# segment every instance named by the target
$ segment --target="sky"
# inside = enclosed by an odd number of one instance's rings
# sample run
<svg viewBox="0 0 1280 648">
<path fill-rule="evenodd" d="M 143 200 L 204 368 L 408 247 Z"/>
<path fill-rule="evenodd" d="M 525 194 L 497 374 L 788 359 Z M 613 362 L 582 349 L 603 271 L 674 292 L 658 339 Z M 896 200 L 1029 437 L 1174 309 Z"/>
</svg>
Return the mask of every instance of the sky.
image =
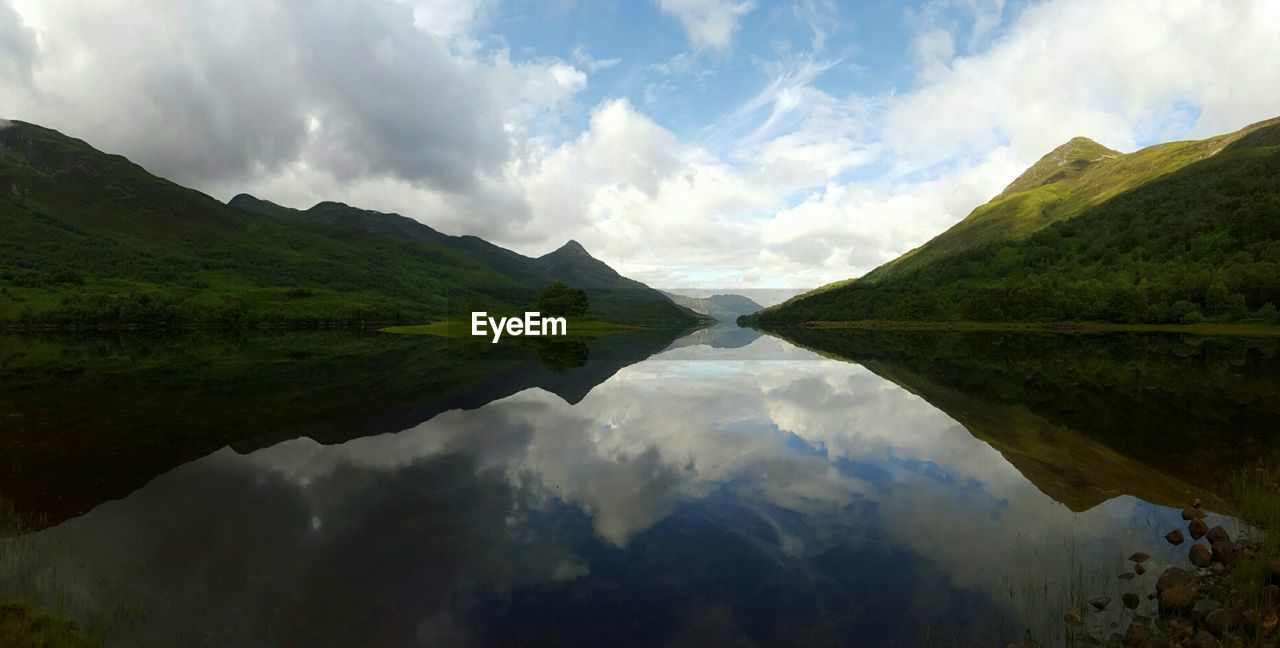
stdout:
<svg viewBox="0 0 1280 648">
<path fill-rule="evenodd" d="M 997 193 L 1025 168 L 1070 137 L 1086 136 L 1122 152 L 1169 140 L 1204 138 L 1280 114 L 1280 3 L 1273 0 L 951 0 L 889 1 L 633 0 L 502 2 L 495 0 L 266 0 L 231 3 L 214 0 L 0 0 L 0 116 L 48 126 L 129 158 L 160 175 L 225 201 L 241 191 L 300 209 L 326 199 L 406 215 L 449 234 L 474 234 L 535 257 L 573 239 L 624 274 L 663 288 L 805 288 L 862 274 L 938 234 Z"/>
</svg>

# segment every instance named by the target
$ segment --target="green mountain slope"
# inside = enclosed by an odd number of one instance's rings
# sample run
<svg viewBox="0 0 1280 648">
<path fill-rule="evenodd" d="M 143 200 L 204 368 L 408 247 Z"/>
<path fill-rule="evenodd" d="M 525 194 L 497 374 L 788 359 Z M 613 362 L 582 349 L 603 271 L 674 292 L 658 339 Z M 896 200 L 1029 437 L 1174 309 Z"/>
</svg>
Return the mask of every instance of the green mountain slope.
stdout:
<svg viewBox="0 0 1280 648">
<path fill-rule="evenodd" d="M 474 237 L 451 237 L 404 217 L 360 210 L 336 203 L 321 203 L 305 213 L 240 195 L 230 205 L 150 174 L 121 156 L 104 154 L 82 141 L 36 125 L 14 121 L 0 131 L 0 307 L 0 323 L 34 326 L 165 325 L 251 325 L 285 323 L 419 322 L 443 319 L 465 307 L 514 311 L 534 302 L 539 291 L 554 280 L 537 262 Z M 624 323 L 687 327 L 698 318 L 636 282 L 643 290 L 625 299 L 603 296 L 599 315 Z"/>
<path fill-rule="evenodd" d="M 716 294 L 706 298 L 693 297 L 662 291 L 672 301 L 693 311 L 710 317 L 720 321 L 732 321 L 741 316 L 752 314 L 764 307 L 743 295 L 729 294 Z"/>
<path fill-rule="evenodd" d="M 1124 323 L 1171 323 L 1209 318 L 1221 321 L 1275 320 L 1274 307 L 1280 299 L 1280 120 L 1269 120 L 1231 134 L 1200 141 L 1169 143 L 1121 156 L 1080 137 L 1055 150 L 1022 175 L 999 196 L 932 241 L 857 280 L 836 282 L 755 314 L 749 321 L 781 323 L 846 320 L 1106 321 Z"/>
</svg>

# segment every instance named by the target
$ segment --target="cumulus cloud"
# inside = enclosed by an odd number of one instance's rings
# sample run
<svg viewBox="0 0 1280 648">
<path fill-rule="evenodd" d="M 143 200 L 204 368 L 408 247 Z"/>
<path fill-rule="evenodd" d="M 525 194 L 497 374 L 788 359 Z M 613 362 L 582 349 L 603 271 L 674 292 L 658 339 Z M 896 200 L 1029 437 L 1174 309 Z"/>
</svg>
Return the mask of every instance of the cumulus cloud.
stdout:
<svg viewBox="0 0 1280 648">
<path fill-rule="evenodd" d="M 708 74 L 732 63 L 733 37 L 753 14 L 751 3 L 708 0 L 662 0 L 649 8 L 674 16 L 693 49 L 665 62 L 636 61 L 638 98 L 590 92 L 593 74 L 618 65 L 618 59 L 596 60 L 581 46 L 563 58 L 509 49 L 488 23 L 497 10 L 491 0 L 346 3 L 227 3 L 199 0 L 83 4 L 64 0 L 0 0 L 0 104 L 7 116 L 54 127 L 136 160 L 155 172 L 225 199 L 243 190 L 301 208 L 328 198 L 415 217 L 445 231 L 480 235 L 525 253 L 538 255 L 572 237 L 627 275 L 661 286 L 809 286 L 858 275 L 937 234 L 997 192 L 1036 158 L 1074 135 L 1086 135 L 1121 151 L 1172 138 L 1207 136 L 1273 116 L 1280 101 L 1279 5 L 1265 0 L 1154 5 L 1138 0 L 1050 0 L 1013 7 L 999 0 L 934 0 L 903 16 L 913 69 L 899 87 L 873 91 L 831 80 L 861 74 L 856 48 L 831 48 L 832 33 L 863 33 L 869 25 L 826 24 L 840 17 L 831 2 L 794 3 L 788 13 L 811 39 L 809 52 L 783 48 L 770 57 L 751 55 L 760 90 L 693 127 L 678 128 L 661 118 L 663 102 L 699 80 L 674 70 L 693 61 Z"/>
<path fill-rule="evenodd" d="M 752 2 L 737 2 L 722 0 L 657 0 L 658 7 L 678 20 L 684 29 L 690 44 L 699 49 L 706 48 L 721 50 L 728 48 L 742 18 L 755 7 Z"/>
</svg>

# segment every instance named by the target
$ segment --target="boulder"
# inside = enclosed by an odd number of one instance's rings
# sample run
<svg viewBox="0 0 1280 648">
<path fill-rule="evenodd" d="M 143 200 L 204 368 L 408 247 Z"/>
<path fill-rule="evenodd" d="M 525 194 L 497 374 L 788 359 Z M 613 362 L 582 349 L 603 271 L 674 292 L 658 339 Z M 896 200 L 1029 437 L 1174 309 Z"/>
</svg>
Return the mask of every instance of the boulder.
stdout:
<svg viewBox="0 0 1280 648">
<path fill-rule="evenodd" d="M 1217 601 L 1206 598 L 1197 602 L 1193 607 L 1190 615 L 1193 621 L 1198 621 L 1203 619 L 1221 607 Z"/>
<path fill-rule="evenodd" d="M 1191 521 L 1188 527 L 1189 534 L 1193 540 L 1198 540 L 1206 534 L 1208 530 L 1207 524 L 1203 520 L 1197 519 Z"/>
<path fill-rule="evenodd" d="M 1158 595 L 1166 590 L 1179 585 L 1191 585 L 1193 582 L 1193 575 L 1186 570 L 1175 567 L 1169 567 L 1159 576 L 1156 586 L 1156 593 Z"/>
<path fill-rule="evenodd" d="M 1147 626 L 1135 623 L 1131 623 L 1128 627 L 1124 637 L 1124 645 L 1128 647 L 1143 647 L 1152 635 L 1151 629 Z"/>
<path fill-rule="evenodd" d="M 1158 595 L 1159 607 L 1163 613 L 1184 614 L 1191 610 L 1200 597 L 1198 590 L 1190 584 L 1179 584 L 1166 589 Z"/>
<path fill-rule="evenodd" d="M 1180 513 L 1183 520 L 1203 519 L 1206 515 L 1203 510 L 1192 508 L 1186 508 Z"/>
<path fill-rule="evenodd" d="M 1211 559 L 1217 563 L 1228 564 L 1233 564 L 1236 558 L 1237 550 L 1235 543 L 1229 540 L 1221 539 L 1212 544 Z"/>
<path fill-rule="evenodd" d="M 1221 541 L 1229 541 L 1230 537 L 1227 531 L 1222 526 L 1218 525 L 1210 529 L 1205 536 L 1206 540 L 1211 544 Z"/>
<path fill-rule="evenodd" d="M 1188 555 L 1191 563 L 1199 568 L 1208 568 L 1212 562 L 1212 554 L 1209 548 L 1199 543 L 1192 545 Z"/>
<path fill-rule="evenodd" d="M 1170 544 L 1179 545 L 1184 542 L 1184 537 L 1181 529 L 1175 529 L 1166 534 L 1165 538 Z"/>
<path fill-rule="evenodd" d="M 1243 621 L 1243 615 L 1242 611 L 1236 608 L 1219 608 L 1210 612 L 1205 618 L 1205 627 L 1211 631 L 1215 635 L 1220 637 L 1240 626 Z"/>
<path fill-rule="evenodd" d="M 1220 648 L 1221 644 L 1212 634 L 1205 630 L 1200 630 L 1192 639 L 1189 645 L 1192 648 Z"/>
</svg>

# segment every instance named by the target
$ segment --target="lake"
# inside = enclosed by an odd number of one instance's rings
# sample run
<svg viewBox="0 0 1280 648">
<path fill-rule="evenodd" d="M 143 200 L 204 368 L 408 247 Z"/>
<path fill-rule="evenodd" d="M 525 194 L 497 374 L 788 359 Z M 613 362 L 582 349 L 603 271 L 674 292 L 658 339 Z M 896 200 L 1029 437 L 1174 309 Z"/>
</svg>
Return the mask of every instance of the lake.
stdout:
<svg viewBox="0 0 1280 648">
<path fill-rule="evenodd" d="M 1162 541 L 1192 498 L 1204 498 L 1212 522 L 1240 532 L 1218 490 L 1223 479 L 1273 451 L 1280 415 L 1280 341 L 1141 334 L 1083 335 L 794 330 L 774 335 L 723 325 L 686 334 L 646 331 L 550 344 L 478 345 L 433 338 L 356 332 L 0 337 L 0 417 L 6 438 L 0 492 L 25 531 L 1 541 L 0 591 L 58 609 L 112 646 L 719 645 L 1004 645 L 1028 635 L 1058 646 L 1070 631 L 1105 639 L 1138 615 L 1154 615 L 1153 580 L 1164 566 L 1186 564 L 1186 549 Z M 1118 600 L 1124 592 L 1142 593 L 1137 612 L 1115 604 L 1069 630 L 1062 615 L 1098 595 Z M 1152 554 L 1146 576 L 1135 576 L 1126 558 L 1137 550 Z"/>
</svg>

